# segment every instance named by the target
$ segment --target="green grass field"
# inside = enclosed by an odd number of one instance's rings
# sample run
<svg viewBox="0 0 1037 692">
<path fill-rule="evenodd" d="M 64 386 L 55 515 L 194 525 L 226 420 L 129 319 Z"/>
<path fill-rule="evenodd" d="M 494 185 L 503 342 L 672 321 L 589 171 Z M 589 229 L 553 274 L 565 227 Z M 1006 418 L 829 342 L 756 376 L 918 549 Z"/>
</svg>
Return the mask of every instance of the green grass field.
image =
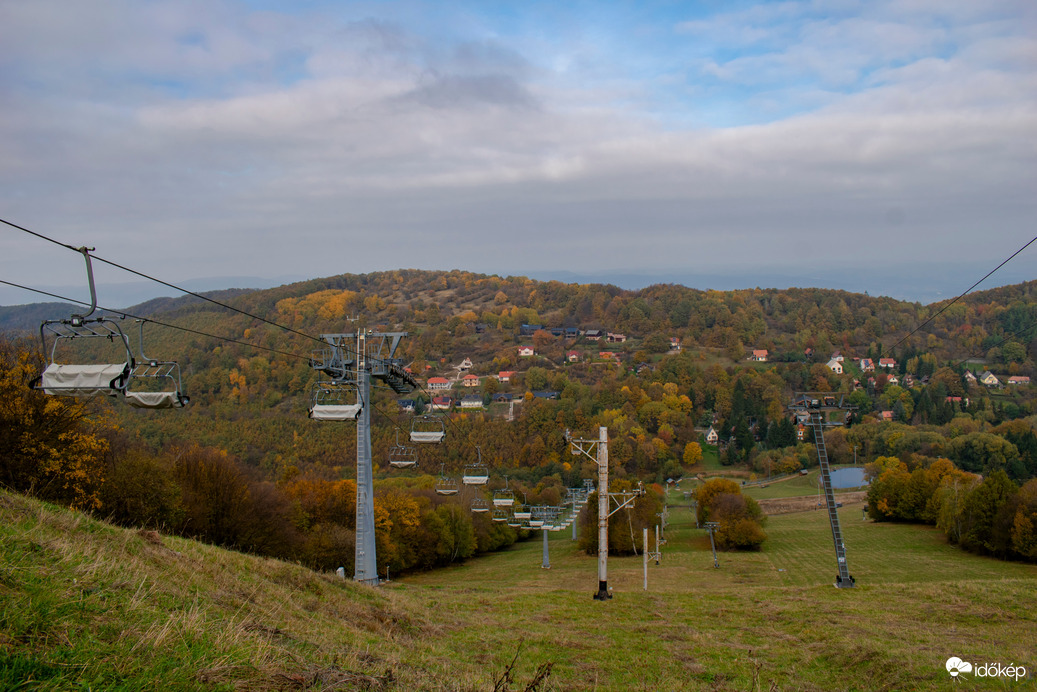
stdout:
<svg viewBox="0 0 1037 692">
<path fill-rule="evenodd" d="M 596 558 L 578 553 L 568 531 L 550 537 L 551 570 L 542 570 L 540 537 L 449 569 L 405 577 L 373 590 L 289 564 L 232 553 L 168 536 L 158 546 L 140 535 L 14 496 L 0 494 L 0 689 L 196 689 L 397 689 L 490 690 L 515 659 L 507 689 L 523 690 L 550 664 L 549 675 L 532 689 L 665 690 L 863 690 L 956 689 L 942 665 L 952 654 L 968 661 L 1013 663 L 1037 670 L 1036 566 L 1002 562 L 962 553 L 930 528 L 863 522 L 856 507 L 841 513 L 855 589 L 834 589 L 835 557 L 824 512 L 771 516 L 764 550 L 754 553 L 720 553 L 720 568 L 714 570 L 708 540 L 685 508 L 671 508 L 661 565 L 649 565 L 649 590 L 643 591 L 641 557 L 612 557 L 608 563 L 613 600 L 595 602 Z M 1017 683 L 973 678 L 963 681 L 966 689 L 1033 689 L 1033 679 Z"/>
</svg>

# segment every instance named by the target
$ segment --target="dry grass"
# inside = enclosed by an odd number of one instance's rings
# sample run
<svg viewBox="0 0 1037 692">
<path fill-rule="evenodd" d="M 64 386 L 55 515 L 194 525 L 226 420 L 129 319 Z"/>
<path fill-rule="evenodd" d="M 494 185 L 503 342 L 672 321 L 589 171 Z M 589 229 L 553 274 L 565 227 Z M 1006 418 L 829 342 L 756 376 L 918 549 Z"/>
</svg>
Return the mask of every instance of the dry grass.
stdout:
<svg viewBox="0 0 1037 692">
<path fill-rule="evenodd" d="M 1037 633 L 1032 605 L 1037 567 L 992 561 L 961 553 L 924 528 L 860 523 L 858 510 L 849 509 L 844 524 L 859 589 L 837 590 L 829 585 L 835 567 L 821 512 L 772 517 L 764 552 L 722 555 L 718 571 L 685 510 L 673 510 L 662 565 L 650 567 L 650 592 L 641 590 L 641 558 L 611 559 L 609 580 L 616 597 L 605 604 L 591 600 L 596 560 L 578 553 L 566 534 L 551 538 L 552 570 L 540 570 L 540 541 L 519 544 L 507 552 L 371 589 L 287 563 L 229 552 L 178 538 L 114 528 L 76 514 L 0 493 L 0 688 L 32 681 L 32 689 L 94 689 L 391 690 L 703 689 L 738 690 L 929 689 L 949 684 L 941 663 L 950 655 L 1036 667 Z"/>
</svg>

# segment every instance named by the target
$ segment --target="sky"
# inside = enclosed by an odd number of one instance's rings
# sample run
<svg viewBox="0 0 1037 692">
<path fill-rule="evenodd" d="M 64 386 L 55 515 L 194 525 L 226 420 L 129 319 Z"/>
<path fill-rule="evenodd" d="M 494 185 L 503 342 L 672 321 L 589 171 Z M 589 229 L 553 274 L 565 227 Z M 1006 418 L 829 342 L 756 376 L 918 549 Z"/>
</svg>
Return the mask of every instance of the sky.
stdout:
<svg viewBox="0 0 1037 692">
<path fill-rule="evenodd" d="M 544 278 L 613 278 L 615 283 L 677 282 L 698 288 L 815 285 L 910 298 L 957 295 L 1037 235 L 1037 3 L 1027 0 L 900 0 L 567 2 L 239 0 L 0 0 L 0 218 L 171 283 L 242 280 L 261 283 L 402 268 L 449 269 Z M 64 287 L 84 295 L 85 273 L 80 255 L 10 227 L 0 225 L 0 279 L 36 287 Z M 980 288 L 1037 278 L 1037 242 Z M 98 266 L 98 284 L 139 281 L 137 276 Z M 38 295 L 3 287 L 0 304 L 36 303 Z"/>
</svg>

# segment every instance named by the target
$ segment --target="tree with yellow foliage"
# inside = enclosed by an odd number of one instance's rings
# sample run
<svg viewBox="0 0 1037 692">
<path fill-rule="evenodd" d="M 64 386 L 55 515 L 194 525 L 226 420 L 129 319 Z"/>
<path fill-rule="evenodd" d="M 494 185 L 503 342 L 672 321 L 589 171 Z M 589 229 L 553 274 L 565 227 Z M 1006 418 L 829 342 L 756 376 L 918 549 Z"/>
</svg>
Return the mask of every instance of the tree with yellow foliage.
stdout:
<svg viewBox="0 0 1037 692">
<path fill-rule="evenodd" d="M 80 509 L 98 509 L 101 505 L 98 494 L 104 475 L 104 457 L 110 448 L 104 434 L 110 426 L 98 403 L 67 397 L 51 396 L 29 389 L 29 384 L 43 369 L 43 356 L 26 340 L 0 339 L 0 475 L 0 486 Z"/>
</svg>

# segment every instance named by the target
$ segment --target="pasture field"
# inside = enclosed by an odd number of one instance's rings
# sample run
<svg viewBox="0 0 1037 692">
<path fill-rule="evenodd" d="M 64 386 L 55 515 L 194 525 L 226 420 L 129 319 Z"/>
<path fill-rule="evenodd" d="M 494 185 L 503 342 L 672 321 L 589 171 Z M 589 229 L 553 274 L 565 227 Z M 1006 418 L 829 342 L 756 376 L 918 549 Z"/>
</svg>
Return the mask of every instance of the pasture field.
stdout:
<svg viewBox="0 0 1037 692">
<path fill-rule="evenodd" d="M 671 507 L 661 565 L 649 564 L 647 592 L 642 589 L 642 557 L 611 557 L 609 563 L 610 602 L 595 602 L 596 558 L 578 553 L 568 531 L 550 535 L 551 570 L 542 569 L 539 536 L 500 553 L 434 572 L 410 575 L 373 590 L 290 564 L 238 554 L 189 541 L 114 528 L 70 512 L 11 495 L 0 495 L 0 690 L 23 684 L 22 689 L 272 689 L 589 690 L 772 690 L 1033 689 L 1037 663 L 1036 566 L 1001 562 L 960 552 L 931 528 L 862 522 L 859 508 L 845 508 L 840 514 L 857 589 L 834 589 L 835 558 L 824 512 L 808 512 L 770 517 L 764 550 L 753 553 L 720 553 L 720 569 L 714 569 L 708 541 L 686 508 Z M 952 655 L 968 661 L 1023 665 L 1032 676 L 1027 680 L 950 678 L 943 664 Z"/>
</svg>

